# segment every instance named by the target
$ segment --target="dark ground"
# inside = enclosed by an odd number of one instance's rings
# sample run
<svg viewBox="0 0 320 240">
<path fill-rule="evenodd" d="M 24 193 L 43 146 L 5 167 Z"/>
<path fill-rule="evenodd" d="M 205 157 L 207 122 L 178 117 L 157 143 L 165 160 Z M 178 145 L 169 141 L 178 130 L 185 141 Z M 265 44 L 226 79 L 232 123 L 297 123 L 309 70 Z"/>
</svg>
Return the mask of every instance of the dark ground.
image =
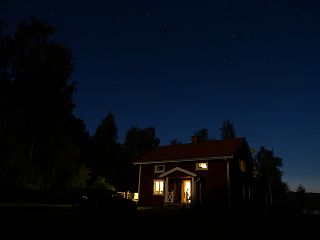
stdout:
<svg viewBox="0 0 320 240">
<path fill-rule="evenodd" d="M 206 209 L 199 210 L 191 209 L 160 209 L 142 208 L 138 210 L 137 216 L 125 217 L 117 215 L 78 213 L 73 210 L 70 206 L 28 205 L 0 205 L 1 229 L 0 239 L 196 239 L 223 239 L 227 238 L 256 239 L 285 239 L 293 237 L 298 238 L 304 238 L 319 235 L 320 221 L 320 216 L 291 213 L 285 213 L 239 212 L 222 212 L 210 211 Z"/>
</svg>

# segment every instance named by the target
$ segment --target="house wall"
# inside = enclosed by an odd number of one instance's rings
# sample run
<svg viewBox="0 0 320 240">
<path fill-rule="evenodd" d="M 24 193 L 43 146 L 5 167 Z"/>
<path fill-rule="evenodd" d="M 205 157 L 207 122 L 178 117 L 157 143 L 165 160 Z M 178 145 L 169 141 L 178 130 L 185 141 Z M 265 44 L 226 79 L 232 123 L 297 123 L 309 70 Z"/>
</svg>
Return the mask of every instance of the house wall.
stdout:
<svg viewBox="0 0 320 240">
<path fill-rule="evenodd" d="M 202 177 L 201 184 L 201 196 L 202 204 L 216 204 L 214 205 L 225 203 L 226 194 L 227 190 L 227 179 L 226 164 L 225 160 L 215 160 L 213 161 L 208 161 L 208 170 L 196 170 L 196 162 L 165 163 L 165 172 L 166 172 L 176 167 L 179 167 L 194 173 Z M 141 175 L 140 186 L 139 205 L 141 206 L 156 205 L 160 206 L 164 204 L 164 196 L 157 196 L 153 195 L 153 180 L 158 178 L 163 173 L 154 173 L 154 168 L 155 164 L 146 164 L 141 166 Z M 185 177 L 187 174 L 176 171 L 169 176 L 178 178 Z M 199 189 L 197 189 L 198 194 L 197 195 L 199 199 Z M 197 188 L 199 188 L 199 183 L 197 183 Z"/>
<path fill-rule="evenodd" d="M 196 161 L 188 162 L 162 163 L 165 165 L 165 172 L 176 167 L 179 167 L 194 173 L 201 177 L 199 182 L 198 180 L 196 184 L 196 189 L 197 203 L 199 203 L 199 195 L 201 195 L 201 204 L 215 206 L 218 208 L 224 207 L 228 207 L 228 194 L 227 161 L 221 158 L 220 160 L 214 160 L 208 161 L 208 170 L 196 170 Z M 229 159 L 230 187 L 232 208 L 237 208 L 242 207 L 250 202 L 248 192 L 243 197 L 243 186 L 246 186 L 247 191 L 252 185 L 253 171 L 253 167 L 251 159 L 250 150 L 245 144 L 233 155 L 233 159 Z M 156 205 L 162 206 L 164 203 L 164 196 L 153 196 L 153 180 L 158 178 L 163 173 L 154 173 L 154 168 L 155 164 L 145 164 L 141 166 L 141 172 L 140 187 L 139 206 Z M 246 161 L 247 168 L 247 172 L 241 172 L 239 162 L 240 158 Z M 185 174 L 177 171 L 169 175 L 178 178 L 187 176 Z M 201 180 L 201 193 L 200 192 L 200 182 Z"/>
<path fill-rule="evenodd" d="M 219 208 L 224 207 L 227 202 L 228 193 L 227 172 L 227 165 L 225 160 L 218 160 L 216 161 L 210 161 L 208 166 L 208 170 L 206 176 L 207 179 L 204 185 L 202 193 L 203 193 L 202 202 L 205 205 L 215 206 Z M 198 173 L 198 174 L 202 174 L 203 171 Z"/>
<path fill-rule="evenodd" d="M 159 205 L 159 206 L 163 205 L 164 201 L 164 196 L 159 196 L 153 195 L 153 184 L 154 184 L 153 180 L 156 179 L 159 174 L 155 175 L 154 170 L 154 164 L 148 164 L 144 165 L 141 165 L 140 189 L 138 205 L 140 206 Z"/>
<path fill-rule="evenodd" d="M 161 164 L 144 164 L 146 165 L 141 165 L 141 171 L 140 188 L 139 201 L 139 205 L 143 206 L 154 205 L 158 205 L 160 206 L 164 204 L 164 196 L 161 196 L 153 195 L 153 185 L 154 179 L 159 179 L 159 175 L 163 174 L 161 173 L 154 173 L 154 169 L 155 165 L 163 165 Z M 166 172 L 176 167 L 178 167 L 182 168 L 191 172 L 195 172 L 195 162 L 184 162 L 180 163 L 165 163 L 165 172 Z M 170 177 L 185 177 L 185 174 L 180 172 L 175 172 L 170 175 Z"/>
<path fill-rule="evenodd" d="M 252 193 L 249 194 L 249 191 L 252 191 L 253 168 L 252 162 L 248 151 L 244 148 L 241 148 L 235 155 L 233 160 L 230 165 L 231 177 L 230 182 L 231 180 L 231 188 L 232 202 L 233 208 L 243 208 L 249 206 L 251 203 L 251 197 Z M 240 158 L 246 162 L 246 172 L 240 171 L 240 163 L 239 165 Z"/>
</svg>

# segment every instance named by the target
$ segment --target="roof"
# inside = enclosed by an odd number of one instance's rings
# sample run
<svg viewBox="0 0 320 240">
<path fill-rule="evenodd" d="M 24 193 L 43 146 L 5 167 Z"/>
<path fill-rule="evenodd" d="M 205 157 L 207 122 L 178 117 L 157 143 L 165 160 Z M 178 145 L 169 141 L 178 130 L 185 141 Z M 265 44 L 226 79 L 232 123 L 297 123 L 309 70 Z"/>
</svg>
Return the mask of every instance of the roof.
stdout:
<svg viewBox="0 0 320 240">
<path fill-rule="evenodd" d="M 178 160 L 183 160 L 187 159 L 200 158 L 221 157 L 230 156 L 234 155 L 237 151 L 243 144 L 247 144 L 245 138 L 233 138 L 231 139 L 221 140 L 201 141 L 198 143 L 180 144 L 167 146 L 163 146 L 158 148 L 153 149 L 134 159 L 134 164 L 140 164 L 152 162 L 156 162 Z"/>
</svg>

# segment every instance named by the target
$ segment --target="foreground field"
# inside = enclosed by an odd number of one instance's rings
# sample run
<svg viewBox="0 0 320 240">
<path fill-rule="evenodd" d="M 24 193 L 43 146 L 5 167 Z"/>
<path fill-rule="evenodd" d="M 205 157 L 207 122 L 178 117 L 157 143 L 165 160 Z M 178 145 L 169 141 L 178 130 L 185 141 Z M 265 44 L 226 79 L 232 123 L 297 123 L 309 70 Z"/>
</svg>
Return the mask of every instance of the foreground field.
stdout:
<svg viewBox="0 0 320 240">
<path fill-rule="evenodd" d="M 1 206 L 1 234 L 6 237 L 0 239 L 191 239 L 195 238 L 200 239 L 215 239 L 216 237 L 231 238 L 235 236 L 244 237 L 248 239 L 300 237 L 307 237 L 312 236 L 318 232 L 318 227 L 320 223 L 320 217 L 312 215 L 285 213 L 275 213 L 271 214 L 259 212 L 217 212 L 204 210 L 186 209 L 165 209 L 139 208 L 138 212 L 136 216 L 124 216 L 118 215 L 78 213 L 72 210 L 71 206 L 35 206 L 30 205 L 26 206 Z"/>
</svg>

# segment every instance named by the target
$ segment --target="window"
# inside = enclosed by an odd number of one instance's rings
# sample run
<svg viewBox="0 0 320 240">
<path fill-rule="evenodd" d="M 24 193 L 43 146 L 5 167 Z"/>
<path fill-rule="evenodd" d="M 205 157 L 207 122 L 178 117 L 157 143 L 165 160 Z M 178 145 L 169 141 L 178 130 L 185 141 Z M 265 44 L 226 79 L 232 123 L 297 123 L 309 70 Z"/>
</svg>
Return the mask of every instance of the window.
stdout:
<svg viewBox="0 0 320 240">
<path fill-rule="evenodd" d="M 155 167 L 154 172 L 157 173 L 163 173 L 165 170 L 165 165 L 155 165 Z"/>
<path fill-rule="evenodd" d="M 240 171 L 242 172 L 246 172 L 246 165 L 245 161 L 240 159 L 239 161 Z"/>
<path fill-rule="evenodd" d="M 159 179 L 155 180 L 154 181 L 153 195 L 163 195 L 164 193 L 164 180 L 157 180 Z"/>
<path fill-rule="evenodd" d="M 196 163 L 196 170 L 208 170 L 208 162 L 202 162 L 200 163 Z"/>
</svg>

